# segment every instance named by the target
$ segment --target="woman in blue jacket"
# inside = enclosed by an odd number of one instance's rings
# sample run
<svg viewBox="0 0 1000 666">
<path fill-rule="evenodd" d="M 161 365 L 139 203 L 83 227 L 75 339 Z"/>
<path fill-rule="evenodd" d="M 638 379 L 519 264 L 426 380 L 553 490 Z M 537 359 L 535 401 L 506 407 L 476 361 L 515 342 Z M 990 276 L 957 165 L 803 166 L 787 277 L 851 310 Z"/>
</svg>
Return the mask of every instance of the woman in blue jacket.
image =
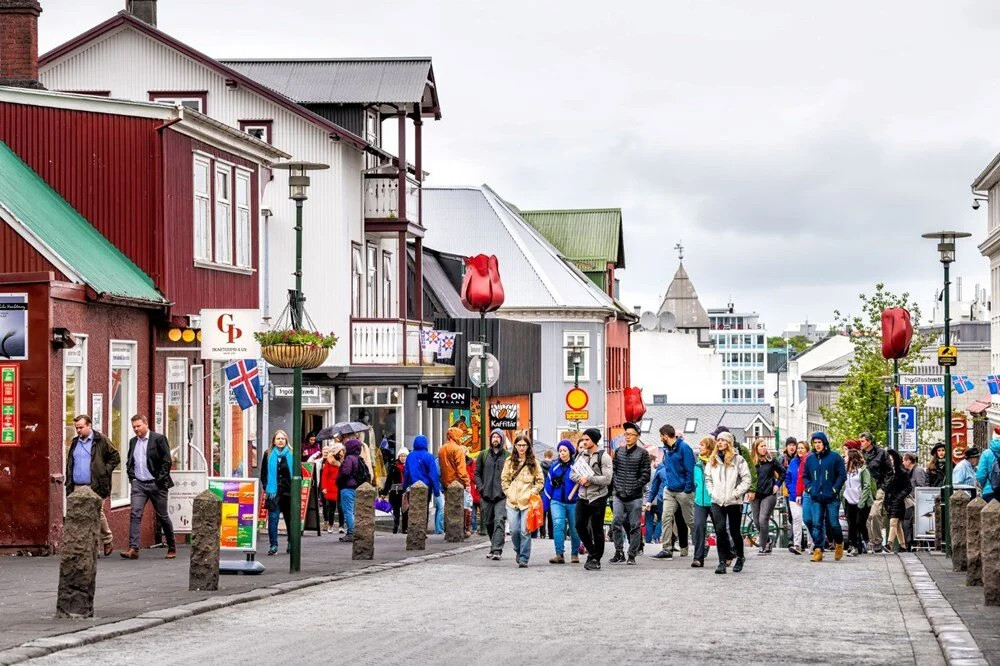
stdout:
<svg viewBox="0 0 1000 666">
<path fill-rule="evenodd" d="M 803 481 L 805 460 L 809 454 L 809 448 L 807 442 L 801 441 L 797 444 L 796 455 L 790 462 L 785 473 L 785 484 L 788 506 L 791 517 L 791 535 L 789 551 L 800 556 L 803 552 L 800 546 L 803 529 L 804 503 Z M 812 539 L 808 528 L 806 532 L 810 551 L 812 548 Z"/>
<path fill-rule="evenodd" d="M 569 479 L 576 451 L 570 440 L 561 440 L 557 446 L 557 459 L 550 467 L 546 476 L 543 492 L 548 501 L 552 515 L 555 556 L 548 561 L 552 564 L 565 564 L 564 552 L 567 521 L 569 526 L 571 541 L 571 563 L 579 563 L 578 553 L 580 540 L 575 524 L 578 489 L 574 482 Z"/>
</svg>

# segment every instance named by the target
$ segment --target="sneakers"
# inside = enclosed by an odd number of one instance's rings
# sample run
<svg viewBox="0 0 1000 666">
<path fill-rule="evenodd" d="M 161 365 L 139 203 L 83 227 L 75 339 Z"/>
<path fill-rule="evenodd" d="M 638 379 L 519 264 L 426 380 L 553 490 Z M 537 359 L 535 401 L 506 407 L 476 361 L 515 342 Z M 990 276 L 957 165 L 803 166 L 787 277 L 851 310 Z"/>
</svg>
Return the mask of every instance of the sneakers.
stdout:
<svg viewBox="0 0 1000 666">
<path fill-rule="evenodd" d="M 345 528 L 344 527 L 340 527 L 339 529 L 339 533 L 342 534 L 346 533 L 345 532 Z"/>
<path fill-rule="evenodd" d="M 584 570 L 601 570 L 601 565 L 599 561 L 588 558 L 584 566 Z"/>
<path fill-rule="evenodd" d="M 626 561 L 627 566 L 628 565 L 636 565 L 636 561 L 635 556 L 631 555 L 629 555 Z"/>
<path fill-rule="evenodd" d="M 331 525 L 327 527 L 326 532 L 328 534 L 334 533 L 333 532 L 333 526 Z"/>
<path fill-rule="evenodd" d="M 871 548 L 871 552 L 876 554 L 885 552 L 884 551 L 884 547 L 880 544 L 876 544 Z"/>
<path fill-rule="evenodd" d="M 609 562 L 613 564 L 625 562 L 625 557 L 623 551 L 616 551 L 615 555 Z"/>
<path fill-rule="evenodd" d="M 502 560 L 502 553 L 500 552 L 495 552 L 492 556 L 493 561 L 498 561 Z"/>
<path fill-rule="evenodd" d="M 770 554 L 773 552 L 773 548 L 772 544 L 769 543 L 764 549 L 764 553 L 765 555 Z"/>
<path fill-rule="evenodd" d="M 671 551 L 666 550 L 662 550 L 650 556 L 653 559 L 672 559 L 673 556 Z"/>
<path fill-rule="evenodd" d="M 858 551 L 852 546 L 847 550 L 846 555 L 849 557 L 855 557 L 858 555 Z"/>
<path fill-rule="evenodd" d="M 726 571 L 727 567 L 725 562 L 720 562 L 715 571 L 716 574 L 726 574 Z"/>
<path fill-rule="evenodd" d="M 267 555 L 271 556 L 275 555 L 278 551 L 278 546 L 274 545 L 275 546 L 270 546 L 267 552 Z"/>
<path fill-rule="evenodd" d="M 813 553 L 810 559 L 811 562 L 821 562 L 823 559 L 823 550 L 819 548 L 814 548 Z"/>
<path fill-rule="evenodd" d="M 762 548 L 759 548 L 757 554 L 758 556 L 762 556 L 767 554 L 766 550 L 764 547 L 760 547 Z"/>
<path fill-rule="evenodd" d="M 354 535 L 351 533 L 346 533 L 338 539 L 341 542 L 353 542 L 354 540 Z"/>
<path fill-rule="evenodd" d="M 788 551 L 793 554 L 797 555 L 801 555 L 803 551 L 798 546 L 792 545 L 793 546 L 789 546 Z"/>
<path fill-rule="evenodd" d="M 742 571 L 744 566 L 745 561 L 745 557 L 738 557 L 735 562 L 732 569 L 734 573 L 738 573 Z"/>
<path fill-rule="evenodd" d="M 518 568 L 527 568 L 528 564 L 526 561 L 522 560 L 518 561 Z"/>
<path fill-rule="evenodd" d="M 492 550 L 487 553 L 486 558 L 487 559 L 492 560 L 494 559 L 495 551 L 492 551 Z"/>
<path fill-rule="evenodd" d="M 687 557 L 689 552 L 687 547 L 685 547 L 680 549 L 680 557 Z"/>
<path fill-rule="evenodd" d="M 564 564 L 565 562 L 564 556 L 561 554 L 557 554 L 549 560 L 549 564 Z"/>
</svg>

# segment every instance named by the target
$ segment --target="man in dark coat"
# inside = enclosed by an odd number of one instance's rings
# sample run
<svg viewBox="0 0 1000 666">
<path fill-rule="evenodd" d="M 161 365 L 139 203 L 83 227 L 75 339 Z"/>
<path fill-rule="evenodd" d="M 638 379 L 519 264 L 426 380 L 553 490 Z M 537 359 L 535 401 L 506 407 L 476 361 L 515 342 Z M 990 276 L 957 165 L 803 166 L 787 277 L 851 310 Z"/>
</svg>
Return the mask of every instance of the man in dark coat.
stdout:
<svg viewBox="0 0 1000 666">
<path fill-rule="evenodd" d="M 111 476 L 120 463 L 120 456 L 117 450 L 103 434 L 93 430 L 91 416 L 84 414 L 76 417 L 73 422 L 77 435 L 70 444 L 66 458 L 65 488 L 68 496 L 78 486 L 89 486 L 103 500 L 110 495 L 112 485 Z M 107 520 L 102 501 L 100 516 L 101 528 L 100 534 L 105 556 L 111 555 L 113 535 Z"/>
<path fill-rule="evenodd" d="M 124 559 L 138 559 L 141 523 L 146 503 L 152 503 L 167 543 L 166 559 L 175 559 L 176 547 L 172 524 L 167 509 L 168 490 L 174 485 L 170 473 L 172 463 L 169 445 L 165 436 L 150 430 L 145 415 L 135 415 L 130 419 L 135 436 L 130 440 L 126 462 L 126 470 L 131 486 L 131 501 L 129 549 L 120 553 Z"/>
<path fill-rule="evenodd" d="M 491 434 L 488 449 L 480 452 L 475 465 L 474 481 L 481 497 L 481 505 L 482 521 L 491 540 L 491 547 L 486 557 L 493 560 L 501 560 L 505 536 L 506 510 L 506 498 L 501 485 L 501 474 L 508 455 L 504 445 L 505 441 L 503 431 L 494 429 Z"/>
<path fill-rule="evenodd" d="M 866 527 L 868 533 L 870 546 L 873 552 L 878 553 L 883 551 L 884 507 L 885 491 L 894 474 L 891 460 L 885 450 L 875 444 L 873 436 L 866 432 L 859 435 L 860 449 L 864 457 L 866 465 L 877 489 L 875 500 L 871 508 Z"/>
</svg>

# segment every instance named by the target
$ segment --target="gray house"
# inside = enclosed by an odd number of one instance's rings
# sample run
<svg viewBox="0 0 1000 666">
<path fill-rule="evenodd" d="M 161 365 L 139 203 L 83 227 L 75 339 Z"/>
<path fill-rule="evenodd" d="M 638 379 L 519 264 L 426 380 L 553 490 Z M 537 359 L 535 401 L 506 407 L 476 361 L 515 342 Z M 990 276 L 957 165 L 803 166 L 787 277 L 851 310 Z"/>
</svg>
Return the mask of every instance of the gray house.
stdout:
<svg viewBox="0 0 1000 666">
<path fill-rule="evenodd" d="M 607 435 L 609 427 L 621 424 L 607 424 L 606 410 L 608 386 L 605 359 L 605 325 L 616 318 L 621 308 L 520 216 L 517 211 L 485 185 L 478 188 L 424 188 L 422 204 L 426 247 L 444 253 L 462 256 L 493 253 L 497 256 L 505 294 L 505 305 L 496 313 L 499 317 L 536 323 L 541 326 L 541 393 L 532 397 L 533 437 L 551 445 L 576 424 L 566 421 L 565 395 L 574 382 L 573 347 L 579 352 L 579 384 L 590 396 L 588 419 L 580 422 L 580 428 L 596 427 Z M 501 375 L 511 366 L 499 357 Z"/>
</svg>

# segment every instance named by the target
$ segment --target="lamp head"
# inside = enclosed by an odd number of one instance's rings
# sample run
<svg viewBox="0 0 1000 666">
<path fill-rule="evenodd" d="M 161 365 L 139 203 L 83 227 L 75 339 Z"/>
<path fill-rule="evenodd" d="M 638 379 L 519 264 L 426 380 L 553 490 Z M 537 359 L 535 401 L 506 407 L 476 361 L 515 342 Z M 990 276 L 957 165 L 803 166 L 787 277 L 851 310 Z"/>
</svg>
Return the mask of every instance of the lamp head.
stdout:
<svg viewBox="0 0 1000 666">
<path fill-rule="evenodd" d="M 955 243 L 956 239 L 969 237 L 972 235 L 968 232 L 948 231 L 942 231 L 940 232 L 926 233 L 922 235 L 923 238 L 934 239 L 938 241 L 937 247 L 940 255 L 940 262 L 946 265 L 952 263 L 955 259 Z"/>
<path fill-rule="evenodd" d="M 295 201 L 303 201 L 307 199 L 307 190 L 310 184 L 309 171 L 316 170 L 328 169 L 330 165 L 299 161 L 275 164 L 272 168 L 285 170 L 289 171 L 289 198 Z"/>
</svg>

